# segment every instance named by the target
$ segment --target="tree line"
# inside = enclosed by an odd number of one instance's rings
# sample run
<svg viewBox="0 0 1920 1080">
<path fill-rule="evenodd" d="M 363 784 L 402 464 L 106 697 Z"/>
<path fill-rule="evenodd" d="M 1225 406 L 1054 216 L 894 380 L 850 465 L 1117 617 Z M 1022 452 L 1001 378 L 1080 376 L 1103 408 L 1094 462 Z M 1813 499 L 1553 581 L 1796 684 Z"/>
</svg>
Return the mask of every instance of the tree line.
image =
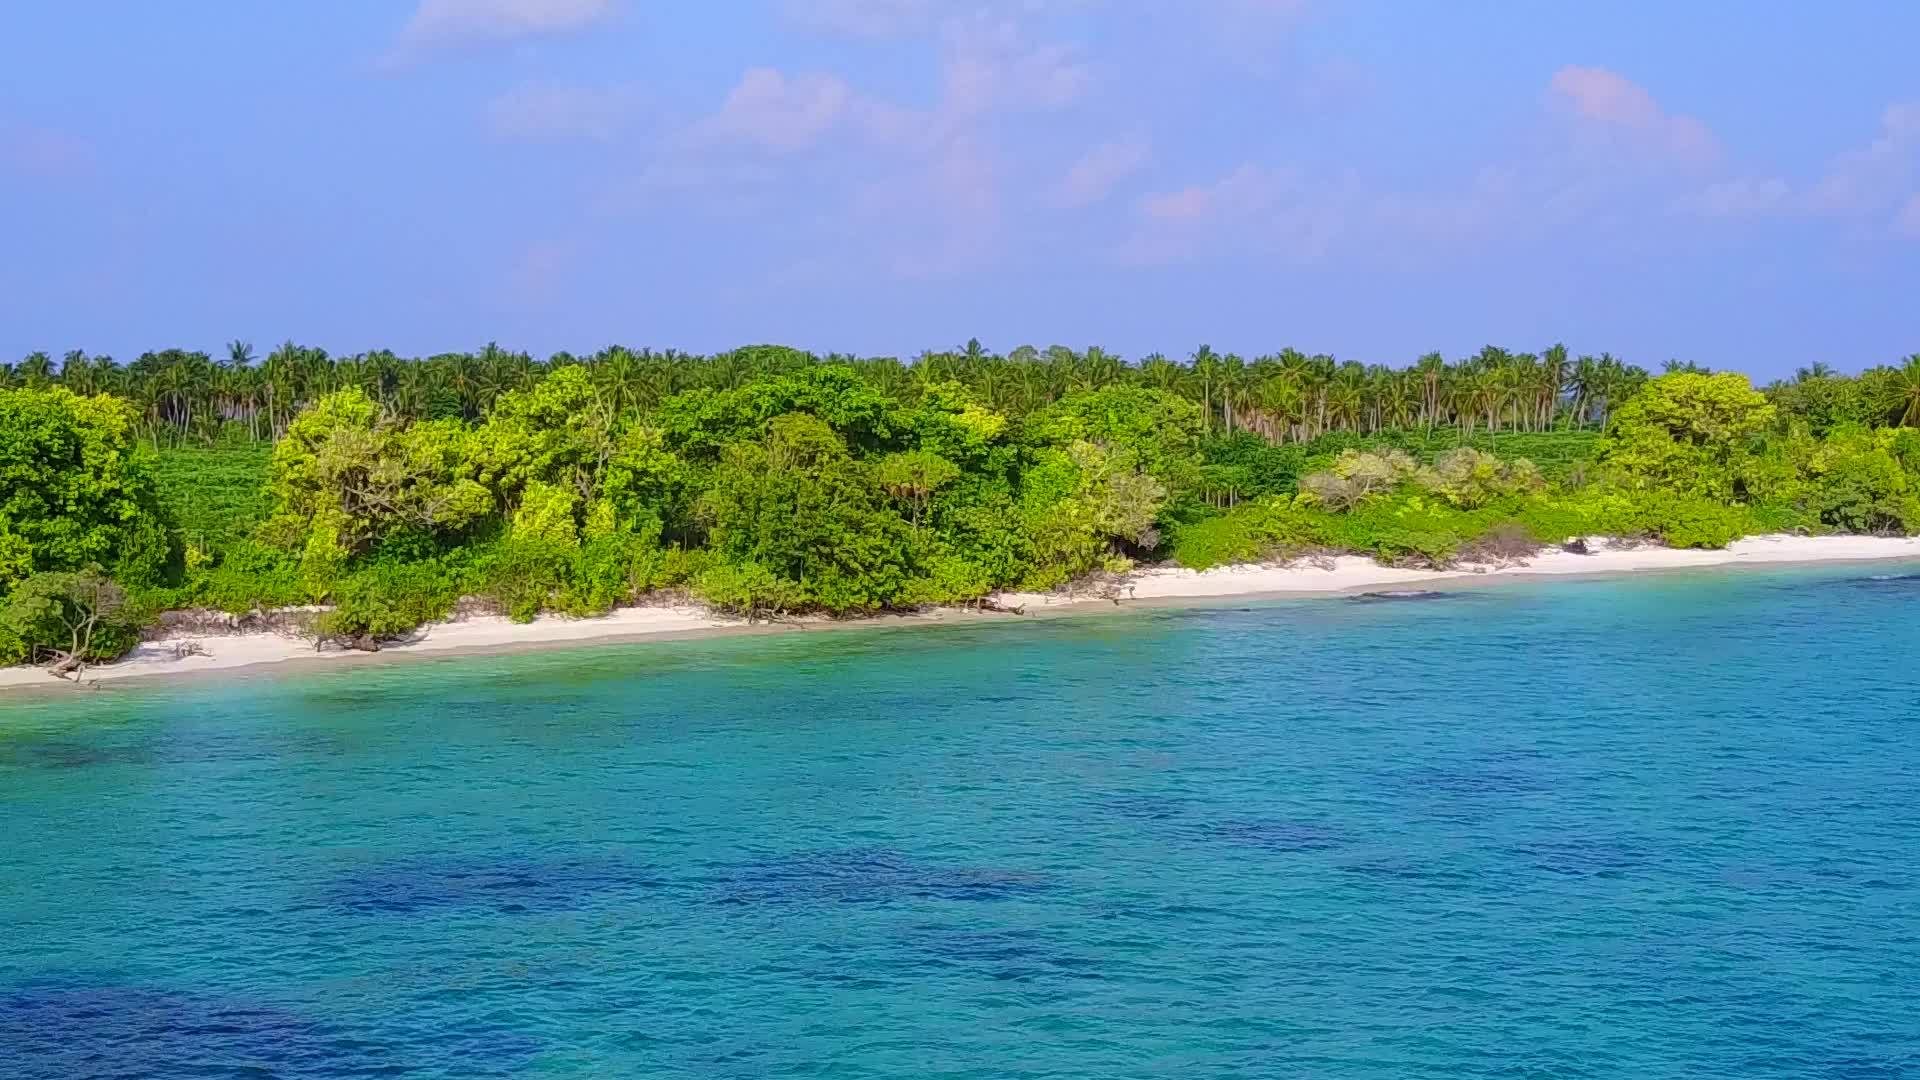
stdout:
<svg viewBox="0 0 1920 1080">
<path fill-rule="evenodd" d="M 1373 433 L 1392 429 L 1522 431 L 1603 427 L 1611 409 L 1645 382 L 1649 372 L 1608 355 L 1574 357 L 1560 344 L 1535 353 L 1491 347 L 1451 362 L 1432 352 L 1402 369 L 1287 350 L 1250 359 L 1201 347 L 1184 360 L 1153 354 L 1132 362 L 1101 348 L 1020 347 L 1004 355 L 988 352 L 976 340 L 957 350 L 926 352 L 911 360 L 815 354 L 780 346 L 753 346 L 710 355 L 611 347 L 583 356 L 562 352 L 544 360 L 497 346 L 409 359 L 384 350 L 340 357 L 289 342 L 260 357 L 249 343 L 232 342 L 221 355 L 175 348 L 145 353 L 129 364 L 75 350 L 58 361 L 44 352 L 0 368 L 0 388 L 62 385 L 82 394 L 109 393 L 134 402 L 149 440 L 279 439 L 302 409 L 330 393 L 353 386 L 401 418 L 480 420 L 503 394 L 527 389 L 558 369 L 582 367 L 599 398 L 617 411 L 650 409 L 678 394 L 699 389 L 727 390 L 823 364 L 849 367 L 882 393 L 899 398 L 939 383 L 958 382 L 989 408 L 1017 418 L 1077 393 L 1123 384 L 1165 392 L 1195 403 L 1206 432 L 1250 431 L 1272 442 L 1307 442 L 1330 432 Z"/>
<path fill-rule="evenodd" d="M 1920 358 L 1850 378 L 1814 367 L 1760 392 L 1743 376 L 1678 365 L 1659 377 L 1622 366 L 1611 390 L 1561 350 L 1357 375 L 1404 384 L 1405 400 L 1349 394 L 1339 365 L 1280 357 L 1240 364 L 1202 349 L 1191 362 L 1126 364 L 1102 352 L 993 356 L 975 347 L 914 362 L 832 360 L 770 347 L 701 358 L 624 354 L 540 363 L 503 353 L 387 364 L 288 354 L 231 367 L 259 385 L 246 392 L 161 378 L 195 361 L 14 367 L 0 396 L 0 659 L 112 655 L 153 611 L 202 607 L 242 615 L 319 605 L 315 635 L 372 647 L 474 601 L 523 619 L 549 610 L 585 615 L 667 593 L 751 616 L 803 612 L 846 614 L 979 602 L 1007 590 L 1043 590 L 1161 560 L 1192 566 L 1350 552 L 1417 566 L 1520 557 L 1541 546 L 1599 534 L 1706 547 L 1765 531 L 1908 533 L 1920 528 Z M 180 508 L 218 475 L 249 488 L 215 528 L 187 529 Z M 161 464 L 191 453 L 261 463 L 254 469 L 188 469 L 170 494 Z M 193 449 L 197 440 L 257 442 L 259 449 Z M 74 645 L 79 626 L 103 644 Z M 401 384 L 431 378 L 417 398 Z M 1481 383 L 1509 388 L 1482 400 Z"/>
</svg>

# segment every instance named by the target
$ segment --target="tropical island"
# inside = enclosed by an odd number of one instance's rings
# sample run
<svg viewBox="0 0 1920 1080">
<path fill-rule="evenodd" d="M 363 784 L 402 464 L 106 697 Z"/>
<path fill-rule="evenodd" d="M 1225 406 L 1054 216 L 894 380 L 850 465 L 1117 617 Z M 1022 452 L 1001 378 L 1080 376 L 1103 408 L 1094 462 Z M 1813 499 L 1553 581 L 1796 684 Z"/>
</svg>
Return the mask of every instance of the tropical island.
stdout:
<svg viewBox="0 0 1920 1080">
<path fill-rule="evenodd" d="M 648 605 L 694 612 L 665 630 L 752 620 L 1018 607 L 1011 599 L 1087 588 L 1118 599 L 1143 568 L 1184 575 L 1226 567 L 1368 559 L 1382 582 L 1587 553 L 1601 537 L 1671 552 L 1720 550 L 1751 536 L 1908 537 L 1920 531 L 1920 355 L 1848 377 L 1820 364 L 1758 390 L 1744 375 L 1670 363 L 1660 376 L 1610 358 L 1487 349 L 1451 364 L 1434 353 L 1401 370 L 1287 351 L 1250 360 L 1201 348 L 1185 361 L 1155 355 L 1133 364 L 1098 348 L 990 353 L 975 343 L 901 362 L 760 346 L 705 357 L 617 348 L 544 360 L 498 348 L 406 360 L 386 351 L 341 358 L 289 343 L 261 359 L 239 342 L 220 359 L 183 349 L 149 353 L 128 364 L 77 352 L 0 366 L 0 665 L 38 665 L 67 678 L 124 656 L 144 639 L 203 629 L 277 631 L 317 647 L 374 651 L 456 616 L 587 618 Z M 1840 557 L 1920 554 L 1920 547 L 1852 545 Z"/>
</svg>

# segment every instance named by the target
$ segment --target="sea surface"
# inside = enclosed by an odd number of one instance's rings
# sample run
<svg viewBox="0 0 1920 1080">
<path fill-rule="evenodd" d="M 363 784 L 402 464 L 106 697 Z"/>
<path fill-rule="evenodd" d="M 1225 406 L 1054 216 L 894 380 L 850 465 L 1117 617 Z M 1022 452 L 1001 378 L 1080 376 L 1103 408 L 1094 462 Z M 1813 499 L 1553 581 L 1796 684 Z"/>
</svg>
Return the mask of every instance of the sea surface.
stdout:
<svg viewBox="0 0 1920 1080">
<path fill-rule="evenodd" d="M 1875 566 L 1513 584 L 1427 596 L 1289 601 L 970 625 L 612 646 L 13 699 L 0 704 L 0 1078 L 760 1077 L 1891 1078 L 1920 1076 L 1920 568 Z"/>
</svg>

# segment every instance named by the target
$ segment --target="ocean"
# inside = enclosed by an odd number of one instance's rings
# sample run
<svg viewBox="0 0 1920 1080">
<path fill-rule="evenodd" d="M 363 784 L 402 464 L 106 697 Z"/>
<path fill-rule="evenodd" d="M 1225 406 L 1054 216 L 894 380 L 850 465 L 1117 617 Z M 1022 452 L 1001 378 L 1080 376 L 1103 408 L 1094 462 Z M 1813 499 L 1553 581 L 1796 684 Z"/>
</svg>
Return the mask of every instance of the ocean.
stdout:
<svg viewBox="0 0 1920 1080">
<path fill-rule="evenodd" d="M 604 646 L 0 699 L 0 1077 L 717 1077 L 1888 1078 L 1920 1076 L 1920 567 L 1876 565 L 1517 583 L 1395 598 L 1290 600 L 971 624 Z"/>
</svg>

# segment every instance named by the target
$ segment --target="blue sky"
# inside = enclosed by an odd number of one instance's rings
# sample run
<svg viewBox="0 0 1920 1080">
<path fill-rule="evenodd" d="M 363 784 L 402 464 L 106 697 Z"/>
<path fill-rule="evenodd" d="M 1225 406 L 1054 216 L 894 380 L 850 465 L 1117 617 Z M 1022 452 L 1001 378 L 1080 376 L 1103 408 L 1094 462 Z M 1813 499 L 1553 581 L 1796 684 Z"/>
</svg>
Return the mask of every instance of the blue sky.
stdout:
<svg viewBox="0 0 1920 1080">
<path fill-rule="evenodd" d="M 418 354 L 496 341 L 540 353 L 621 343 L 708 351 L 762 340 L 866 354 L 909 354 L 978 337 L 1000 351 L 1027 342 L 1185 355 L 1200 343 L 1252 355 L 1290 346 L 1373 362 L 1564 342 L 1651 365 L 1673 356 L 1772 377 L 1817 359 L 1850 370 L 1920 351 L 1920 19 L 1914 3 L 1703 0 L 1590 4 L 1357 0 L 355 0 L 221 4 L 98 0 L 11 9 L 0 49 L 0 355 L 83 348 L 129 358 L 146 348 L 296 340 L 343 353 L 381 347 Z"/>
</svg>

